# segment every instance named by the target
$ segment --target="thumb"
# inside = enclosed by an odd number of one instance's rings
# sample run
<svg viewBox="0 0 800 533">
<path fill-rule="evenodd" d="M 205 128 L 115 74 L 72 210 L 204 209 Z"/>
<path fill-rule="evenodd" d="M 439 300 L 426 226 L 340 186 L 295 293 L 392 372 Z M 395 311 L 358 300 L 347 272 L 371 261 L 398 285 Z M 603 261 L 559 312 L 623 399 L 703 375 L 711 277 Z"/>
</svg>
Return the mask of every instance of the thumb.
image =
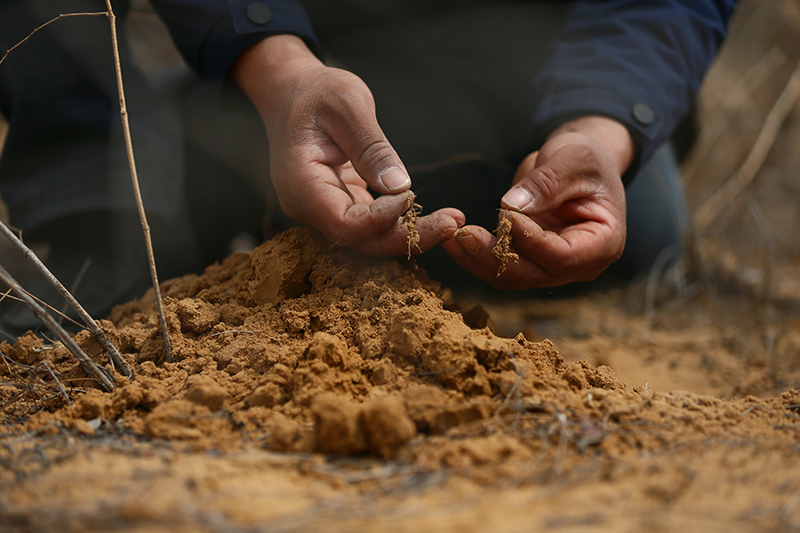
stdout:
<svg viewBox="0 0 800 533">
<path fill-rule="evenodd" d="M 537 166 L 538 151 L 525 159 L 518 169 L 514 177 L 512 186 L 501 199 L 502 208 L 528 215 L 531 215 L 545 211 L 553 204 L 558 205 L 562 194 L 562 186 L 558 168 L 553 168 L 552 161 L 548 165 L 541 164 Z"/>
<path fill-rule="evenodd" d="M 411 180 L 405 166 L 379 126 L 373 110 L 361 110 L 355 113 L 351 109 L 351 117 L 344 128 L 339 128 L 331 132 L 331 136 L 350 161 L 358 174 L 371 188 L 380 194 L 395 194 L 408 190 L 411 186 Z"/>
<path fill-rule="evenodd" d="M 513 185 L 503 197 L 501 203 L 503 208 L 530 216 L 552 210 L 572 199 L 589 196 L 597 193 L 602 184 L 602 178 L 605 173 L 603 165 L 592 151 L 581 145 L 568 144 L 551 151 L 531 154 L 520 166 L 515 176 Z"/>
</svg>

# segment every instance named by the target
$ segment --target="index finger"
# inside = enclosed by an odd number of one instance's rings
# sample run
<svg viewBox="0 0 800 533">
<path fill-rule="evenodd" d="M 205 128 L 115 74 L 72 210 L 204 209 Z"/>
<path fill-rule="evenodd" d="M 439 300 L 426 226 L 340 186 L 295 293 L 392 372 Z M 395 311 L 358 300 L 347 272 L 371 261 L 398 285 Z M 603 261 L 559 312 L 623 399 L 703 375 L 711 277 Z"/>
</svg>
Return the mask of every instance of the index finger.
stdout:
<svg viewBox="0 0 800 533">
<path fill-rule="evenodd" d="M 615 231 L 613 227 L 591 219 L 569 226 L 560 233 L 546 230 L 528 217 L 511 211 L 504 215 L 512 220 L 511 231 L 514 247 L 518 253 L 538 265 L 549 274 L 557 278 L 571 278 L 564 281 L 590 281 L 620 256 L 624 247 L 624 232 Z"/>
<path fill-rule="evenodd" d="M 392 228 L 405 211 L 413 204 L 414 194 L 409 191 L 394 195 L 383 195 L 371 202 L 356 202 L 346 186 L 333 169 L 325 165 L 316 165 L 318 177 L 309 181 L 303 195 L 305 201 L 292 209 L 282 206 L 291 217 L 315 227 L 336 245 L 349 246 L 373 239 Z"/>
</svg>

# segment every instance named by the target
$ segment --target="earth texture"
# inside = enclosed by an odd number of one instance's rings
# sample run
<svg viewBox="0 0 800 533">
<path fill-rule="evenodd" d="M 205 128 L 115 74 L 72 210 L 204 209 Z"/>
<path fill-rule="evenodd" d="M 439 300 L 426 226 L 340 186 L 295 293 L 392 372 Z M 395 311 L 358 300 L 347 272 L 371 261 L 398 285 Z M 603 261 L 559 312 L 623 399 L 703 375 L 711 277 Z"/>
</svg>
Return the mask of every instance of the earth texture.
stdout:
<svg viewBox="0 0 800 533">
<path fill-rule="evenodd" d="M 103 391 L 64 346 L 31 333 L 0 343 L 0 531 L 240 532 L 287 531 L 665 531 L 800 532 L 800 274 L 796 169 L 799 165 L 800 107 L 794 102 L 749 185 L 712 220 L 691 232 L 686 260 L 665 273 L 657 268 L 632 282 L 556 298 L 451 289 L 427 276 L 412 258 L 374 259 L 335 247 L 309 229 L 296 228 L 207 268 L 204 273 L 166 281 L 162 285 L 173 355 L 168 363 L 152 293 L 120 306 L 100 323 L 133 371 L 133 380 L 114 372 L 103 347 L 85 330 L 74 338 L 94 361 L 114 374 L 114 391 Z M 694 214 L 741 169 L 800 60 L 800 9 L 795 1 L 758 2 L 742 1 L 727 45 L 706 81 L 699 101 L 700 135 L 684 163 L 687 194 Z M 139 21 L 145 29 L 152 14 L 142 13 Z"/>
</svg>

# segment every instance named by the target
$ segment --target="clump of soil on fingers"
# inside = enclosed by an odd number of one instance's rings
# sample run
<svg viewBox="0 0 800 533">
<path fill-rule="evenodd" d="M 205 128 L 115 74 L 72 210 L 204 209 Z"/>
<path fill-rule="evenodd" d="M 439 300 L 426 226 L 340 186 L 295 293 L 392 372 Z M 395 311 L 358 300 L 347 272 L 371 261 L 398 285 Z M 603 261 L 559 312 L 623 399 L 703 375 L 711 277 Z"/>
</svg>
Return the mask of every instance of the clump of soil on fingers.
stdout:
<svg viewBox="0 0 800 533">
<path fill-rule="evenodd" d="M 512 237 L 511 233 L 512 227 L 512 222 L 510 216 L 506 216 L 501 218 L 495 231 L 494 232 L 497 239 L 496 243 L 492 250 L 493 256 L 498 259 L 501 263 L 497 273 L 498 277 L 506 271 L 508 262 L 519 262 L 519 255 L 511 251 L 511 245 Z"/>
<path fill-rule="evenodd" d="M 101 392 L 60 344 L 50 345 L 31 334 L 1 346 L 0 385 L 3 421 L 0 437 L 0 523 L 41 531 L 63 523 L 66 530 L 96 527 L 126 530 L 292 530 L 326 526 L 335 529 L 438 528 L 456 531 L 562 525 L 604 525 L 615 531 L 636 529 L 657 520 L 682 528 L 700 513 L 713 514 L 738 502 L 729 523 L 770 528 L 797 520 L 798 480 L 792 470 L 798 451 L 800 392 L 790 391 L 768 399 L 750 397 L 728 400 L 685 392 L 667 392 L 628 387 L 611 368 L 582 361 L 567 363 L 551 341 L 497 337 L 475 309 L 461 314 L 413 262 L 370 259 L 332 246 L 308 230 L 292 229 L 247 254 L 239 253 L 197 275 L 167 281 L 163 288 L 175 362 L 166 363 L 152 295 L 119 307 L 102 323 L 136 373 L 133 382 L 118 375 L 116 391 Z M 106 356 L 91 335 L 82 331 L 75 338 L 97 363 L 107 364 Z M 685 506 L 684 514 L 673 512 L 678 501 Z"/>
</svg>

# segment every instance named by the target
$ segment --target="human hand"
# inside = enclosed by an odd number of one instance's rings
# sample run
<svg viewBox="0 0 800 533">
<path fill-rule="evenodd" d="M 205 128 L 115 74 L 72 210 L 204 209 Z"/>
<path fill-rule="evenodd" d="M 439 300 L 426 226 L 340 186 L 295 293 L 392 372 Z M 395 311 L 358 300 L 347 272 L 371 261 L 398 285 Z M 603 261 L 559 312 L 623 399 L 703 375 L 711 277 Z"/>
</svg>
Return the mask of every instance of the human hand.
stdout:
<svg viewBox="0 0 800 533">
<path fill-rule="evenodd" d="M 275 35 L 261 40 L 240 55 L 233 67 L 234 78 L 253 102 L 263 118 L 269 141 L 271 178 L 283 210 L 290 217 L 318 229 L 335 244 L 355 248 L 366 253 L 384 255 L 400 255 L 408 252 L 407 230 L 400 217 L 412 205 L 414 196 L 410 191 L 411 181 L 403 164 L 377 124 L 373 96 L 361 79 L 349 72 L 324 65 L 310 52 L 301 39 L 291 35 Z M 464 223 L 464 215 L 456 209 L 445 208 L 418 219 L 419 245 L 411 252 L 421 252 L 452 236 Z M 367 186 L 382 196 L 374 199 Z"/>
<path fill-rule="evenodd" d="M 624 126 L 610 119 L 602 117 L 584 117 L 565 124 L 553 132 L 539 151 L 529 155 L 518 168 L 511 188 L 503 198 L 501 217 L 510 217 L 512 224 L 512 249 L 521 256 L 517 262 L 508 263 L 504 272 L 498 276 L 501 263 L 491 252 L 498 239 L 485 229 L 477 226 L 465 226 L 443 245 L 451 257 L 462 267 L 498 288 L 515 289 L 555 286 L 574 281 L 591 281 L 622 254 L 626 237 L 625 214 L 625 195 L 621 177 L 632 161 L 634 150 L 632 139 Z"/>
</svg>

